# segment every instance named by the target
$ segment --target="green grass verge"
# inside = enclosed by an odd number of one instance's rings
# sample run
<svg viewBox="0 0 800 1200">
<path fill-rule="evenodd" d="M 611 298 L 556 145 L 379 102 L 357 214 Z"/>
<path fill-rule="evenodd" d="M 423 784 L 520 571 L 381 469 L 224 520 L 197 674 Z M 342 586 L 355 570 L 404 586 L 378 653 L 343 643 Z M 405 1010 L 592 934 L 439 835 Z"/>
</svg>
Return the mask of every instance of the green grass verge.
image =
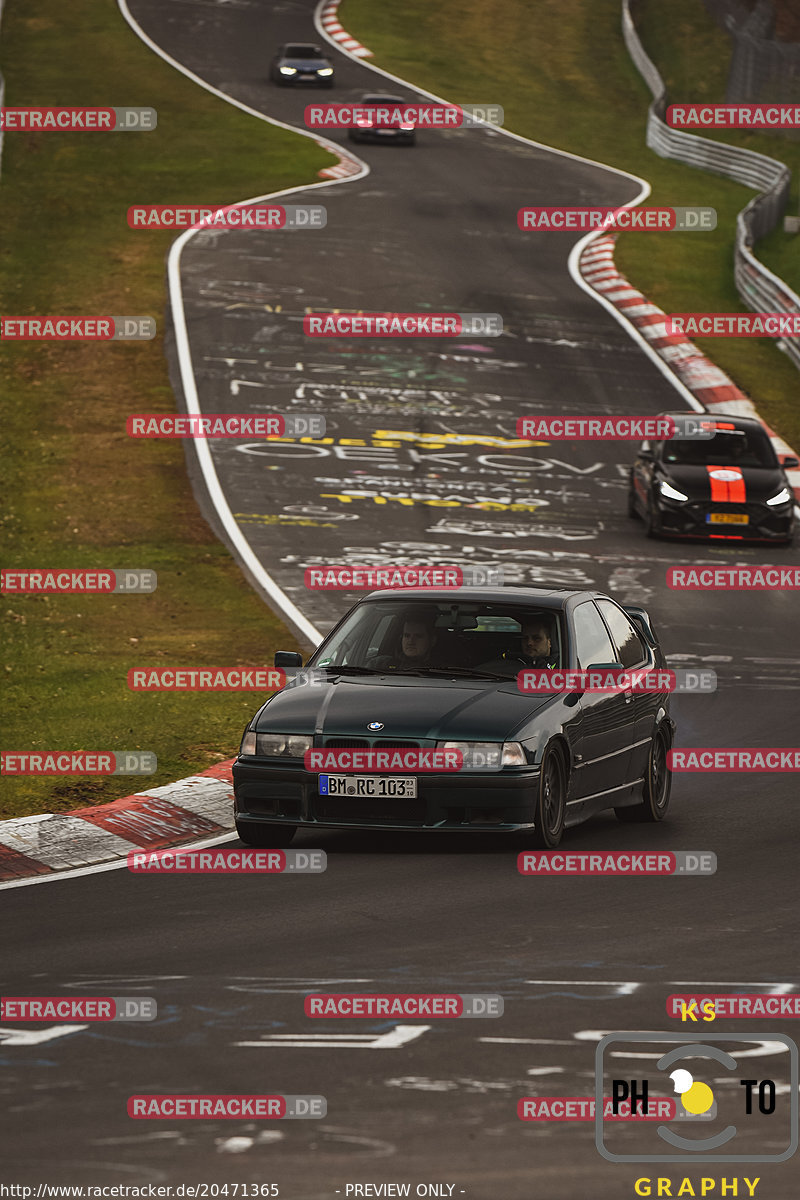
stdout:
<svg viewBox="0 0 800 1200">
<path fill-rule="evenodd" d="M 181 442 L 131 441 L 124 433 L 129 412 L 175 410 L 161 338 L 165 311 L 165 257 L 174 235 L 128 229 L 125 212 L 131 203 L 226 203 L 310 181 L 335 160 L 311 141 L 265 124 L 204 92 L 146 49 L 123 20 L 113 0 L 40 0 L 34 13 L 20 0 L 8 0 L 0 39 L 7 105 L 142 105 L 158 110 L 158 129 L 148 133 L 10 133 L 5 136 L 0 193 L 3 248 L 0 258 L 0 304 L 5 314 L 148 314 L 156 317 L 160 333 L 154 342 L 124 345 L 3 343 L 0 361 L 4 419 L 2 566 L 149 567 L 159 571 L 159 587 L 151 596 L 4 597 L 4 719 L 1 744 L 5 750 L 146 749 L 157 752 L 160 767 L 154 777 L 123 779 L 2 778 L 0 818 L 100 803 L 204 768 L 235 753 L 242 728 L 262 698 L 258 694 L 132 693 L 125 678 L 132 666 L 270 666 L 275 648 L 299 649 L 293 637 L 259 600 L 199 514 L 189 485 Z"/>
<path fill-rule="evenodd" d="M 743 186 L 655 156 L 645 145 L 646 112 L 651 96 L 629 57 L 621 35 L 620 0 L 436 0 L 405 0 L 402 5 L 376 5 L 373 0 L 344 0 L 340 18 L 347 30 L 375 53 L 374 63 L 453 102 L 495 102 L 504 106 L 506 127 L 533 139 L 622 168 L 647 179 L 653 188 L 648 204 L 712 205 L 719 213 L 715 233 L 620 235 L 616 262 L 632 283 L 667 311 L 744 311 L 733 283 L 732 262 L 736 214 L 755 193 Z M 637 25 L 645 46 L 666 79 L 671 100 L 723 100 L 730 41 L 711 21 L 699 0 L 643 0 L 637 11 Z M 800 407 L 797 403 L 798 371 L 770 339 L 704 339 L 695 342 L 757 402 L 761 415 L 795 446 L 800 446 Z M 790 283 L 800 277 L 800 241 L 776 232 L 757 247 L 764 262 Z M 752 147 L 787 162 L 795 172 L 800 164 L 800 144 L 787 138 L 733 131 L 716 137 Z M 790 211 L 797 211 L 796 183 Z"/>
</svg>

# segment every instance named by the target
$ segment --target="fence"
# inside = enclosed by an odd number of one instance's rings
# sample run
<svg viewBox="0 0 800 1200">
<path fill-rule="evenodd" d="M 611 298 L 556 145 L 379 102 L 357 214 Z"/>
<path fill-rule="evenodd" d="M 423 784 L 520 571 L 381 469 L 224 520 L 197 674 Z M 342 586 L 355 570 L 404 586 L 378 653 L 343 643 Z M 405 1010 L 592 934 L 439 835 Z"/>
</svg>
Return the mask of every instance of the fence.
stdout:
<svg viewBox="0 0 800 1200">
<path fill-rule="evenodd" d="M 721 27 L 727 30 L 733 41 L 733 49 L 725 99 L 730 102 L 792 102 L 800 100 L 800 43 L 775 40 L 776 16 L 771 0 L 759 0 L 752 12 L 739 0 L 704 0 L 706 9 Z"/>
<path fill-rule="evenodd" d="M 672 159 L 721 175 L 760 191 L 737 216 L 734 256 L 734 276 L 738 292 L 745 305 L 755 311 L 800 313 L 800 296 L 756 259 L 750 250 L 755 242 L 773 230 L 781 220 L 788 203 L 791 174 L 786 165 L 766 155 L 668 127 L 663 119 L 667 102 L 664 82 L 638 37 L 630 10 L 630 0 L 622 0 L 622 27 L 625 43 L 631 57 L 654 97 L 648 111 L 646 145 L 661 157 Z M 800 338 L 786 338 L 778 343 L 789 355 L 795 366 L 800 370 Z"/>
</svg>

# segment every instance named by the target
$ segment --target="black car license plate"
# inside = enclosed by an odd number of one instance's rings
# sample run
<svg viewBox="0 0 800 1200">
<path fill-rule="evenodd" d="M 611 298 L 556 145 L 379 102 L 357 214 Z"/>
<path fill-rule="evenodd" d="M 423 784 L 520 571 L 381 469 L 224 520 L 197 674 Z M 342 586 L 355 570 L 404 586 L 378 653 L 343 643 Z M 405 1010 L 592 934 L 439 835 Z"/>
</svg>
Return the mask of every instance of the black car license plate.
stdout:
<svg viewBox="0 0 800 1200">
<path fill-rule="evenodd" d="M 413 799 L 417 797 L 417 782 L 416 777 L 323 775 L 319 775 L 319 794 L 333 796 L 394 797 Z"/>
</svg>

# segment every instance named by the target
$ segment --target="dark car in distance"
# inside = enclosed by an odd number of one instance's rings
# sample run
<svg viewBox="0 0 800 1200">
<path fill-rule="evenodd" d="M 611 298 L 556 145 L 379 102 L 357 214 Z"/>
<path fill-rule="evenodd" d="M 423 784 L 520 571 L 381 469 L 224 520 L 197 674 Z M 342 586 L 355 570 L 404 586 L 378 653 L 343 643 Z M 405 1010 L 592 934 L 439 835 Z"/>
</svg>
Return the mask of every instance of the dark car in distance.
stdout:
<svg viewBox="0 0 800 1200">
<path fill-rule="evenodd" d="M 291 43 L 281 47 L 273 59 L 270 68 L 270 79 L 281 86 L 300 84 L 312 84 L 329 88 L 333 86 L 335 73 L 332 63 L 327 59 L 319 45 Z"/>
<path fill-rule="evenodd" d="M 714 436 L 702 440 L 676 438 L 642 443 L 630 475 L 628 498 L 628 515 L 644 519 L 646 536 L 791 543 L 795 524 L 795 496 L 784 470 L 800 466 L 795 457 L 784 454 L 780 462 L 764 426 L 755 419 L 714 413 L 708 420 Z"/>
<path fill-rule="evenodd" d="M 298 827 L 486 832 L 527 831 L 538 846 L 558 846 L 564 829 L 612 806 L 621 820 L 661 821 L 667 810 L 672 782 L 667 756 L 675 736 L 668 691 L 525 693 L 517 687 L 517 674 L 527 666 L 577 670 L 600 666 L 655 670 L 666 664 L 648 614 L 596 592 L 509 587 L 376 591 L 358 601 L 311 656 L 305 680 L 299 676 L 267 700 L 248 725 L 233 769 L 236 829 L 244 842 L 256 846 L 287 846 Z M 426 773 L 325 774 L 306 769 L 304 755 L 314 749 L 458 749 L 470 763 L 492 754 L 496 765 L 493 771 L 470 768 Z M 274 665 L 290 670 L 302 665 L 298 654 L 279 652 Z"/>
<path fill-rule="evenodd" d="M 393 142 L 402 144 L 413 145 L 416 140 L 416 123 L 396 118 L 391 110 L 405 107 L 409 102 L 399 96 L 367 93 L 363 95 L 354 107 L 367 110 L 385 108 L 390 109 L 389 120 L 379 120 L 377 116 L 373 118 L 368 112 L 363 114 L 352 128 L 348 129 L 348 138 L 354 142 Z"/>
</svg>

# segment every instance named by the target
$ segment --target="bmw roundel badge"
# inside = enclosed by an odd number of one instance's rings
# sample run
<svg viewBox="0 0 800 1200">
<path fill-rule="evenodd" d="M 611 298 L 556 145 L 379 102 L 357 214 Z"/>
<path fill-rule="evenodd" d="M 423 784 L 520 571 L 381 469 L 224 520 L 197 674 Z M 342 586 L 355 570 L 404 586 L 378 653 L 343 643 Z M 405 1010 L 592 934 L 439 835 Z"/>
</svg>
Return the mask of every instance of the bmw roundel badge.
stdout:
<svg viewBox="0 0 800 1200">
<path fill-rule="evenodd" d="M 384 728 L 384 724 L 380 722 L 374 721 L 367 724 L 367 730 L 376 732 L 381 730 Z"/>
</svg>

